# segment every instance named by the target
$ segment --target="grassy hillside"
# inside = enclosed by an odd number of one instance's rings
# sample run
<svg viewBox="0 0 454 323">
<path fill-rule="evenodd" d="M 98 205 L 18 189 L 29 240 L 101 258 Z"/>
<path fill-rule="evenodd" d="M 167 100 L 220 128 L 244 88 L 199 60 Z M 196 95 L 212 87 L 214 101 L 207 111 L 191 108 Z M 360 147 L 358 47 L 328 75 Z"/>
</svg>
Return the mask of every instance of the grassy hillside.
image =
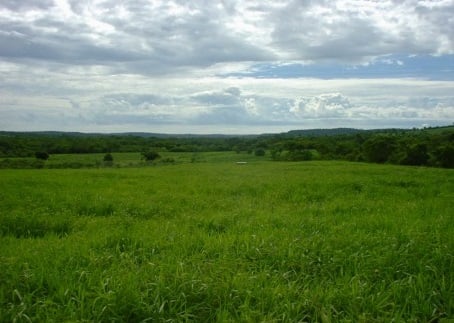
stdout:
<svg viewBox="0 0 454 323">
<path fill-rule="evenodd" d="M 454 228 L 453 213 L 454 187 L 454 170 L 338 162 L 277 163 L 250 159 L 248 164 L 238 165 L 234 163 L 238 156 L 232 153 L 227 161 L 218 155 L 202 155 L 206 162 L 181 163 L 142 168 L 0 170 L 0 317 L 3 322 L 20 321 L 194 321 L 198 322 L 229 321 L 327 322 L 332 321 L 376 322 L 391 321 L 434 321 L 454 317 Z"/>
</svg>

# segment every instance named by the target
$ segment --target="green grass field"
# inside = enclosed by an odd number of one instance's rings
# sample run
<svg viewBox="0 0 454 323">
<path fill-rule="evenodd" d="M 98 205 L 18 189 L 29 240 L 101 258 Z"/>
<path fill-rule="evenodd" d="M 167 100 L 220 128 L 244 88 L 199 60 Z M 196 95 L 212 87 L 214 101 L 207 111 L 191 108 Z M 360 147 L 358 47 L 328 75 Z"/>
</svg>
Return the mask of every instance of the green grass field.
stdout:
<svg viewBox="0 0 454 323">
<path fill-rule="evenodd" d="M 75 169 L 0 170 L 0 321 L 7 322 L 117 321 L 122 322 L 166 321 L 225 322 L 447 322 L 454 318 L 454 170 L 340 162 L 272 162 L 257 158 L 224 153 L 173 155 L 177 163 L 146 167 Z M 127 156 L 114 155 L 114 161 L 128 163 Z M 238 165 L 234 162 L 247 158 L 248 164 Z"/>
<path fill-rule="evenodd" d="M 219 162 L 235 162 L 240 161 L 253 162 L 269 160 L 269 156 L 265 157 L 258 157 L 253 154 L 225 152 L 181 152 L 177 153 L 167 152 L 159 152 L 160 158 L 150 163 L 143 160 L 141 153 L 112 153 L 114 161 L 108 167 L 124 168 L 125 167 L 140 167 L 153 165 L 210 162 L 208 163 Z M 0 158 L 0 168 L 16 168 L 20 169 L 29 168 L 33 169 L 40 168 L 48 168 L 52 169 L 59 168 L 63 169 L 74 168 L 96 168 L 107 167 L 103 160 L 104 154 L 99 154 L 54 154 L 46 161 L 36 159 L 35 157 L 24 157 Z"/>
</svg>

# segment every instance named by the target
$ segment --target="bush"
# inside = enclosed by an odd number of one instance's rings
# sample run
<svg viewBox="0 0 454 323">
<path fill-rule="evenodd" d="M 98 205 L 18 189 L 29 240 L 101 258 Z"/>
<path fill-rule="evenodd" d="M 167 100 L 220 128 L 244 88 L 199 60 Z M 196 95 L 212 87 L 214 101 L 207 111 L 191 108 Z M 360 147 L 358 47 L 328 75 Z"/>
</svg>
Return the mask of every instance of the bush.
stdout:
<svg viewBox="0 0 454 323">
<path fill-rule="evenodd" d="M 391 159 L 393 154 L 397 151 L 398 147 L 395 138 L 391 136 L 387 135 L 378 135 L 369 139 L 364 143 L 363 148 L 364 153 L 367 161 L 377 163 L 383 163 L 387 162 Z"/>
<path fill-rule="evenodd" d="M 433 153 L 433 163 L 437 166 L 448 168 L 454 168 L 454 145 L 452 144 L 447 144 L 437 148 Z"/>
<path fill-rule="evenodd" d="M 407 150 L 406 155 L 401 162 L 401 164 L 410 165 L 426 165 L 428 162 L 430 157 L 428 153 L 428 150 L 426 145 L 422 143 L 419 143 L 412 146 Z"/>
<path fill-rule="evenodd" d="M 293 161 L 307 161 L 312 160 L 312 154 L 311 150 L 307 149 L 301 149 L 303 150 L 298 150 L 290 151 L 287 156 L 288 160 Z"/>
<path fill-rule="evenodd" d="M 106 153 L 104 156 L 103 161 L 106 162 L 113 162 L 113 157 L 111 153 Z"/>
<path fill-rule="evenodd" d="M 49 158 L 49 154 L 47 152 L 39 151 L 40 152 L 35 152 L 35 156 L 37 159 L 46 160 Z"/>
<path fill-rule="evenodd" d="M 103 161 L 105 166 L 113 166 L 113 158 L 112 154 L 108 153 L 107 152 L 104 156 Z"/>
<path fill-rule="evenodd" d="M 154 151 L 144 151 L 146 152 L 142 152 L 143 159 L 145 159 L 147 161 L 152 161 L 157 159 L 160 158 L 160 154 Z"/>
<path fill-rule="evenodd" d="M 255 150 L 255 156 L 265 156 L 266 153 L 264 149 L 263 148 L 259 148 Z"/>
</svg>

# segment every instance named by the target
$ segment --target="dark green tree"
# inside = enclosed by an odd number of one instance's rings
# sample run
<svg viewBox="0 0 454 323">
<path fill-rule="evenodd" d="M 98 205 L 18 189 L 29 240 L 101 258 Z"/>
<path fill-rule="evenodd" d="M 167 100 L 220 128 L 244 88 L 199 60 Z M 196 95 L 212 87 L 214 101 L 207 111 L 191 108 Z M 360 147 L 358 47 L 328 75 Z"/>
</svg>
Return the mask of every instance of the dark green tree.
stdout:
<svg viewBox="0 0 454 323">
<path fill-rule="evenodd" d="M 379 163 L 384 163 L 390 160 L 393 154 L 397 151 L 398 148 L 395 137 L 388 135 L 377 135 L 370 138 L 364 142 L 363 149 L 366 160 L 370 162 Z"/>
<path fill-rule="evenodd" d="M 254 153 L 255 153 L 255 156 L 265 156 L 266 153 L 264 149 L 263 148 L 259 148 L 257 149 L 256 149 Z"/>
<path fill-rule="evenodd" d="M 433 153 L 434 158 L 434 162 L 433 163 L 437 166 L 439 166 L 447 168 L 454 168 L 454 144 L 446 144 L 442 146 L 437 148 Z"/>
<path fill-rule="evenodd" d="M 143 159 L 147 161 L 152 161 L 157 159 L 161 157 L 160 156 L 156 151 L 148 150 L 150 151 L 146 151 L 142 152 Z"/>
<path fill-rule="evenodd" d="M 112 154 L 110 153 L 106 153 L 103 158 L 104 164 L 106 166 L 113 166 L 113 159 L 114 161 Z"/>
<path fill-rule="evenodd" d="M 307 161 L 312 160 L 312 154 L 311 150 L 307 149 L 302 149 L 300 150 L 295 150 L 288 152 L 287 157 L 288 160 L 295 161 Z"/>
<path fill-rule="evenodd" d="M 113 162 L 113 157 L 111 153 L 106 153 L 103 158 L 103 161 L 106 162 Z"/>
<path fill-rule="evenodd" d="M 49 158 L 49 154 L 47 152 L 39 151 L 40 152 L 36 152 L 35 155 L 36 158 L 42 160 L 47 160 Z"/>
<path fill-rule="evenodd" d="M 423 143 L 419 143 L 411 146 L 409 148 L 406 153 L 406 155 L 401 162 L 401 164 L 408 165 L 425 165 L 428 163 L 430 156 L 429 157 L 427 146 Z"/>
</svg>

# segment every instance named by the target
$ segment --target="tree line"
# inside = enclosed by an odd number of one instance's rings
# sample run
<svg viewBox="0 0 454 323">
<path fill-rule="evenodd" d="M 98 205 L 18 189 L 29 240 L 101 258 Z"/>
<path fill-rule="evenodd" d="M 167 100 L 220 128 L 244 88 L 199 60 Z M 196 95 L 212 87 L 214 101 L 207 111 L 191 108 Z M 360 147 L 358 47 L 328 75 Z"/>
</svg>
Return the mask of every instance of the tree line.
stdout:
<svg viewBox="0 0 454 323">
<path fill-rule="evenodd" d="M 100 153 L 125 152 L 145 152 L 149 151 L 190 152 L 228 151 L 254 153 L 258 156 L 266 156 L 276 161 L 331 160 L 342 160 L 424 166 L 454 168 L 454 126 L 433 128 L 405 130 L 399 129 L 378 130 L 332 129 L 327 130 L 293 131 L 286 133 L 271 135 L 245 136 L 161 136 L 118 134 L 107 135 L 103 134 L 43 133 L 0 132 L 0 157 L 33 157 L 42 158 L 54 154 Z"/>
<path fill-rule="evenodd" d="M 277 141 L 270 145 L 271 151 L 271 157 L 275 160 L 309 160 L 314 159 L 358 161 L 376 163 L 385 163 L 407 165 L 454 168 L 454 128 L 450 128 L 443 131 L 424 131 L 420 130 L 406 131 L 363 132 L 355 134 L 318 137 L 302 137 Z"/>
</svg>

